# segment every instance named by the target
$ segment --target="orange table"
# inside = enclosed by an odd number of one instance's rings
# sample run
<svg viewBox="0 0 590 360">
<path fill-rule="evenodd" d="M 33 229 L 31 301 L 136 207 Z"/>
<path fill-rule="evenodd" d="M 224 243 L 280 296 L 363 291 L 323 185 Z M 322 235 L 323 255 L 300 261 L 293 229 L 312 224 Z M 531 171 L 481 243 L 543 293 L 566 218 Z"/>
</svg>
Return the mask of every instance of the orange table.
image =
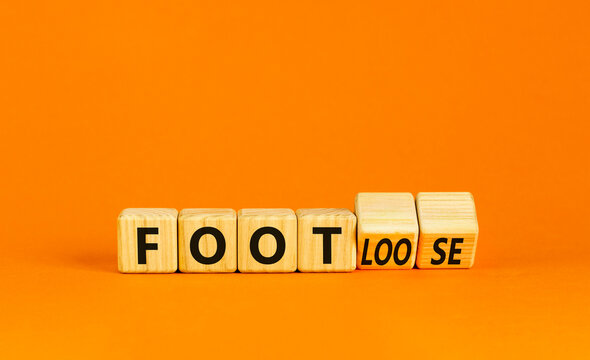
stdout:
<svg viewBox="0 0 590 360">
<path fill-rule="evenodd" d="M 521 358 L 590 357 L 590 242 L 584 228 L 588 222 L 590 33 L 587 1 L 494 2 L 477 4 L 467 0 L 442 4 L 385 1 L 320 3 L 309 1 L 223 3 L 213 2 L 4 2 L 0 6 L 0 166 L 1 231 L 0 244 L 0 358 L 309 358 Z M 469 191 L 474 194 L 480 230 L 475 266 L 470 270 L 358 271 L 348 274 L 121 275 L 116 270 L 116 216 L 125 207 L 228 207 L 236 209 L 248 207 L 353 207 L 355 193 L 365 191 Z"/>
</svg>

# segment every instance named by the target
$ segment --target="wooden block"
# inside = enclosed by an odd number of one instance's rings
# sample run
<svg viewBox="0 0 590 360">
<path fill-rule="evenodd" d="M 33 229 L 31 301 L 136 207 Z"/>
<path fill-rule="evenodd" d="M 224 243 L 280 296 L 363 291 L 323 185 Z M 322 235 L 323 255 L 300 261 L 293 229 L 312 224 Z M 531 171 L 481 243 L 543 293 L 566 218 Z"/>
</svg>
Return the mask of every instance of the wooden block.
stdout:
<svg viewBox="0 0 590 360">
<path fill-rule="evenodd" d="M 356 267 L 356 217 L 349 209 L 325 208 L 318 208 L 314 209 L 299 209 L 296 213 L 298 221 L 298 270 L 302 272 L 342 272 L 353 271 Z"/>
<path fill-rule="evenodd" d="M 180 213 L 178 219 L 179 265 L 180 271 L 189 273 L 210 272 L 235 272 L 237 268 L 237 219 L 235 210 L 231 209 L 183 209 Z"/>
<path fill-rule="evenodd" d="M 469 192 L 445 192 L 435 193 L 424 192 L 418 194 L 416 199 L 417 209 L 420 226 L 420 234 L 417 257 L 417 267 L 422 268 L 469 268 L 473 266 L 478 235 L 478 225 L 473 197 Z"/>
<path fill-rule="evenodd" d="M 118 267 L 120 272 L 127 273 L 171 273 L 177 271 L 177 221 L 178 211 L 174 209 L 154 208 L 130 208 L 122 211 L 118 218 Z"/>
<path fill-rule="evenodd" d="M 241 209 L 238 213 L 238 268 L 240 272 L 295 272 L 297 265 L 297 218 L 292 209 Z"/>
<path fill-rule="evenodd" d="M 359 269 L 412 269 L 415 263 L 419 231 L 414 198 L 411 193 L 360 193 L 356 195 L 355 210 L 358 220 L 357 265 Z"/>
</svg>

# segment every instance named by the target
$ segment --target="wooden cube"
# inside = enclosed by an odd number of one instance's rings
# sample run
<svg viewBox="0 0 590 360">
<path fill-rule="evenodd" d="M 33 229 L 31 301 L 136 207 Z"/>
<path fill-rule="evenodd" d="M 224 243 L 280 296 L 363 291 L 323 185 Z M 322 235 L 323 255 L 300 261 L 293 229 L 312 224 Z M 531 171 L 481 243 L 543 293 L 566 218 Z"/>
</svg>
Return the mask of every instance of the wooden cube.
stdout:
<svg viewBox="0 0 590 360">
<path fill-rule="evenodd" d="M 178 211 L 174 209 L 154 208 L 130 208 L 122 211 L 118 218 L 118 267 L 120 272 L 127 273 L 171 273 L 177 271 L 177 221 Z"/>
<path fill-rule="evenodd" d="M 238 268 L 240 272 L 295 272 L 297 265 L 297 218 L 293 210 L 289 209 L 241 209 L 238 213 Z"/>
<path fill-rule="evenodd" d="M 315 209 L 299 209 L 296 213 L 298 221 L 298 270 L 302 272 L 342 272 L 353 271 L 356 267 L 356 217 L 349 209 L 323 208 Z"/>
<path fill-rule="evenodd" d="M 417 209 L 420 226 L 420 233 L 417 257 L 417 267 L 422 268 L 469 268 L 473 266 L 478 235 L 478 225 L 473 197 L 469 192 L 424 192 L 418 194 L 416 199 Z"/>
<path fill-rule="evenodd" d="M 358 220 L 357 253 L 357 265 L 359 269 L 412 269 L 415 263 L 419 231 L 414 198 L 411 193 L 360 193 L 356 195 L 355 209 Z"/>
<path fill-rule="evenodd" d="M 183 209 L 178 216 L 179 267 L 180 271 L 189 273 L 210 272 L 235 272 L 237 268 L 237 219 L 235 210 L 231 209 Z"/>
</svg>

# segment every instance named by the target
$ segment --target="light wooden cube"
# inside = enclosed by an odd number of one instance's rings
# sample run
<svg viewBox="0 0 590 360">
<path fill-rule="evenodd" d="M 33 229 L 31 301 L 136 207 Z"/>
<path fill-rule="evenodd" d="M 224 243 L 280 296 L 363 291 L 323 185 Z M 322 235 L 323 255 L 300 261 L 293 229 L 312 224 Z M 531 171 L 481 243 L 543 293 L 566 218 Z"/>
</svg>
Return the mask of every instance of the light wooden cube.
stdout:
<svg viewBox="0 0 590 360">
<path fill-rule="evenodd" d="M 473 197 L 469 192 L 424 192 L 418 194 L 416 199 L 417 209 L 420 226 L 420 234 L 417 257 L 417 267 L 422 268 L 469 268 L 473 266 L 478 235 L 478 225 Z"/>
<path fill-rule="evenodd" d="M 289 209 L 241 209 L 238 213 L 238 268 L 240 272 L 294 272 L 297 267 L 297 218 L 293 210 Z"/>
<path fill-rule="evenodd" d="M 183 209 L 180 213 L 178 219 L 179 267 L 180 271 L 189 273 L 210 272 L 235 272 L 237 268 L 237 219 L 235 210 L 231 209 Z"/>
<path fill-rule="evenodd" d="M 357 265 L 359 269 L 412 269 L 415 263 L 419 231 L 414 198 L 411 193 L 360 193 L 356 195 L 355 210 L 358 220 Z"/>
<path fill-rule="evenodd" d="M 177 271 L 177 221 L 178 211 L 174 209 L 154 208 L 130 208 L 122 211 L 118 218 L 118 267 L 120 272 L 127 273 L 171 273 Z"/>
<path fill-rule="evenodd" d="M 342 272 L 353 271 L 356 267 L 356 217 L 349 209 L 323 208 L 314 209 L 299 209 L 296 213 L 298 221 L 298 270 L 302 272 Z"/>
</svg>

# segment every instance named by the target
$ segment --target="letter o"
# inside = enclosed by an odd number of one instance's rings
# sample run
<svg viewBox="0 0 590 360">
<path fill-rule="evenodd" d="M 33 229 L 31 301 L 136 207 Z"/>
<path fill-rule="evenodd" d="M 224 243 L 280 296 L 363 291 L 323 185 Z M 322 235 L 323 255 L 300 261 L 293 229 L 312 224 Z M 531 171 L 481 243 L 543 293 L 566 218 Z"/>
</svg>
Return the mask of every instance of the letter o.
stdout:
<svg viewBox="0 0 590 360">
<path fill-rule="evenodd" d="M 258 262 L 262 264 L 268 265 L 276 263 L 282 258 L 285 252 L 286 246 L 285 238 L 281 232 L 277 229 L 273 227 L 262 227 L 254 232 L 250 240 L 250 251 L 254 259 Z M 259 243 L 262 236 L 267 234 L 272 235 L 275 239 L 277 243 L 276 253 L 269 257 L 267 257 L 261 254 L 259 247 Z"/>
<path fill-rule="evenodd" d="M 411 242 L 406 238 L 401 238 L 397 243 L 394 250 L 394 262 L 398 265 L 404 265 L 409 259 L 411 255 Z M 402 259 L 400 260 L 398 256 L 399 254 L 399 250 L 402 244 L 405 244 L 407 248 L 406 256 Z"/>
<path fill-rule="evenodd" d="M 221 260 L 225 254 L 226 246 L 226 242 L 224 237 L 220 230 L 216 228 L 212 227 L 203 227 L 195 231 L 192 236 L 190 242 L 190 251 L 194 259 L 198 262 L 202 264 L 209 265 L 214 264 Z M 210 257 L 206 257 L 200 252 L 199 245 L 200 240 L 204 234 L 209 234 L 213 236 L 216 240 L 217 244 L 217 248 L 215 254 Z"/>
<path fill-rule="evenodd" d="M 375 249 L 375 263 L 379 265 L 384 265 L 389 261 L 392 254 L 392 243 L 389 238 L 385 238 L 381 240 L 380 240 Z M 380 249 L 383 245 L 387 245 L 387 253 L 385 258 L 384 259 L 380 259 L 379 255 Z"/>
</svg>

